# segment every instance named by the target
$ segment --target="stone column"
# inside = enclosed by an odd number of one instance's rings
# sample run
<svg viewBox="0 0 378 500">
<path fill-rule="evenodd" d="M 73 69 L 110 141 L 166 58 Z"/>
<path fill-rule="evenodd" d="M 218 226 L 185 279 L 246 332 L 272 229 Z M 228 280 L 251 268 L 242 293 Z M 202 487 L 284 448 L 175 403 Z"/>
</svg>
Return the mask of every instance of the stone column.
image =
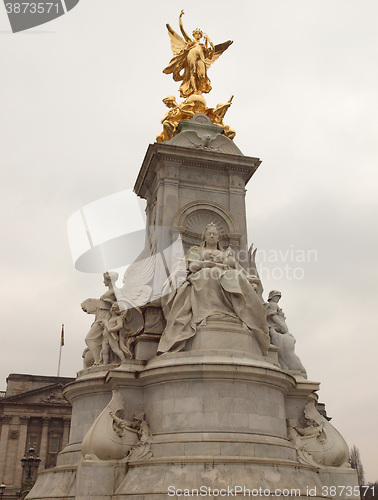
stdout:
<svg viewBox="0 0 378 500">
<path fill-rule="evenodd" d="M 247 235 L 247 226 L 245 206 L 245 182 L 242 176 L 236 171 L 229 169 L 229 210 L 236 220 L 237 231 L 240 235 L 240 246 L 239 248 L 242 252 L 241 264 L 246 268 L 246 257 L 248 248 Z"/>
<path fill-rule="evenodd" d="M 7 457 L 6 455 L 8 443 L 9 429 L 12 418 L 12 416 L 8 415 L 4 415 L 2 418 L 2 427 L 0 439 L 0 478 L 4 478 L 5 466 L 7 462 Z"/>
<path fill-rule="evenodd" d="M 51 420 L 47 417 L 42 418 L 42 432 L 40 450 L 40 458 L 41 460 L 39 469 L 42 470 L 45 468 L 46 460 L 47 456 L 48 438 L 48 428 L 49 420 Z"/>
<path fill-rule="evenodd" d="M 63 421 L 63 428 L 62 445 L 62 449 L 67 445 L 69 441 L 69 437 L 70 425 L 71 419 L 69 418 L 64 418 Z"/>
<path fill-rule="evenodd" d="M 23 469 L 22 469 L 20 460 L 24 457 L 25 453 L 26 443 L 28 428 L 29 416 L 21 416 L 20 419 L 19 437 L 17 454 L 15 468 L 14 483 L 14 487 L 19 490 L 21 489 L 22 475 Z"/>
</svg>

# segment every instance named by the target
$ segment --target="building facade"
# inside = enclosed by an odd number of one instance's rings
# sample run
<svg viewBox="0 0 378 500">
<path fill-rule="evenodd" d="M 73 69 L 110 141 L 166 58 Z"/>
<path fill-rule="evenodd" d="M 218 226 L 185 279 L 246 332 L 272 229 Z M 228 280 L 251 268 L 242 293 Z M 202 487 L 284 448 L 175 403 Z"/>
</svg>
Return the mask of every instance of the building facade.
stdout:
<svg viewBox="0 0 378 500">
<path fill-rule="evenodd" d="M 62 390 L 67 383 L 72 382 L 74 378 L 18 374 L 10 374 L 7 379 L 7 386 L 6 391 L 0 391 L 0 482 L 6 486 L 2 500 L 24 498 L 31 486 L 35 481 L 38 470 L 54 467 L 56 463 L 57 455 L 68 442 L 71 417 L 71 404 L 63 397 Z M 35 448 L 34 457 L 40 459 L 39 469 L 32 468 L 30 475 L 27 467 L 22 468 L 21 459 L 29 456 L 29 448 Z"/>
</svg>

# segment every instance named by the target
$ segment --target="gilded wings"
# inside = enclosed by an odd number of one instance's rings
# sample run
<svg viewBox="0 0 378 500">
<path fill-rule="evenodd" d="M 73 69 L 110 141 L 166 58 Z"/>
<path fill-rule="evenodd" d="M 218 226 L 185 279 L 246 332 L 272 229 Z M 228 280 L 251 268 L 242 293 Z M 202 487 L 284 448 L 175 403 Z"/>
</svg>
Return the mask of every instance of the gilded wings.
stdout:
<svg viewBox="0 0 378 500">
<path fill-rule="evenodd" d="M 182 37 L 168 24 L 166 24 L 171 43 L 171 47 L 173 55 L 176 56 L 181 55 L 188 45 L 188 43 L 193 42 L 193 40 L 189 38 L 188 42 Z M 207 69 L 212 65 L 233 42 L 234 41 L 229 40 L 219 44 L 214 45 L 214 53 L 211 59 L 205 57 L 206 67 Z"/>
<path fill-rule="evenodd" d="M 179 18 L 179 25 L 183 37 L 178 34 L 169 24 L 166 24 L 171 43 L 171 48 L 174 56 L 168 65 L 163 71 L 166 74 L 172 74 L 175 81 L 183 81 L 180 87 L 180 93 L 181 97 L 188 97 L 193 94 L 208 93 L 211 89 L 210 81 L 207 76 L 207 70 L 233 42 L 231 40 L 215 45 L 211 41 L 210 37 L 199 29 L 195 29 L 192 34 L 193 38 L 188 35 L 183 27 L 182 20 L 183 11 L 181 11 Z"/>
</svg>

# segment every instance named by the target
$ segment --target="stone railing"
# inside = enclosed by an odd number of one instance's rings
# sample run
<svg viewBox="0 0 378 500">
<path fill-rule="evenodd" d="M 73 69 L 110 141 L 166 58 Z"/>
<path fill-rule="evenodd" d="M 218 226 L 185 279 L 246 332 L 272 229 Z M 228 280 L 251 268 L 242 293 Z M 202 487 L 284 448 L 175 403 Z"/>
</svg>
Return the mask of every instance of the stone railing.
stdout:
<svg viewBox="0 0 378 500">
<path fill-rule="evenodd" d="M 0 398 L 4 398 L 6 394 L 6 391 L 0 391 Z"/>
</svg>

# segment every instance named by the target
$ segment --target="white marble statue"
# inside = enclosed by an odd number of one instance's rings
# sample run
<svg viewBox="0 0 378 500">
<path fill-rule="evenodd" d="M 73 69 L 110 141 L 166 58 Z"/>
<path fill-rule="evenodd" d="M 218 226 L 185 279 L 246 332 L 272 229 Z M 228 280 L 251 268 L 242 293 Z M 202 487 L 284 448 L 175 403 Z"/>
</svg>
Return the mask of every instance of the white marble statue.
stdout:
<svg viewBox="0 0 378 500">
<path fill-rule="evenodd" d="M 125 290 L 118 289 L 114 284 L 118 278 L 118 273 L 114 272 L 106 272 L 104 275 L 104 283 L 109 289 L 98 299 L 86 299 L 81 305 L 82 309 L 89 314 L 95 314 L 95 319 L 86 337 L 85 341 L 88 347 L 83 353 L 84 363 L 84 368 L 111 363 L 121 363 L 129 359 L 133 358 L 133 342 L 136 336 L 142 331 L 144 324 L 143 314 L 140 308 L 133 303 L 130 294 L 126 295 Z M 138 290 L 139 296 L 144 289 L 141 285 Z M 132 286 L 131 293 L 134 293 Z"/>
<path fill-rule="evenodd" d="M 138 432 L 139 441 L 132 447 L 129 453 L 126 458 L 126 461 L 130 463 L 137 462 L 141 460 L 146 460 L 152 457 L 151 444 L 152 438 L 152 434 L 149 426 L 145 418 L 145 414 L 142 412 L 136 412 L 134 416 L 134 421 L 136 425 Z"/>
<path fill-rule="evenodd" d="M 315 401 L 311 400 L 305 406 L 304 410 L 305 426 L 301 425 L 296 420 L 292 419 L 287 420 L 289 438 L 297 449 L 299 462 L 305 463 L 319 467 L 338 467 L 351 468 L 348 462 L 349 454 L 348 446 L 340 433 L 316 410 Z"/>
<path fill-rule="evenodd" d="M 111 308 L 110 314 L 110 318 L 102 318 L 99 322 L 103 327 L 102 344 L 100 360 L 104 365 L 109 363 L 111 353 L 118 357 L 121 362 L 125 362 L 127 358 L 131 359 L 132 356 L 131 352 L 122 341 L 121 332 L 124 326 L 124 315 L 120 309 L 118 303 L 114 302 Z"/>
<path fill-rule="evenodd" d="M 263 353 L 266 354 L 270 344 L 264 306 L 255 291 L 254 286 L 258 280 L 255 276 L 249 276 L 236 260 L 230 250 L 225 251 L 220 244 L 220 235 L 216 226 L 210 222 L 206 227 L 202 237 L 202 244 L 198 247 L 193 247 L 187 254 L 185 258 L 187 276 L 183 284 L 166 295 L 162 297 L 162 305 L 167 324 L 160 341 L 157 352 L 176 352 L 185 349 L 186 341 L 196 334 L 197 325 L 206 324 L 206 318 L 239 319 L 254 333 Z M 174 276 L 170 281 L 174 281 Z"/>
<path fill-rule="evenodd" d="M 138 439 L 129 451 L 129 452 L 125 457 L 125 461 L 130 463 L 148 459 L 152 456 L 151 445 L 152 435 L 148 424 L 145 418 L 144 412 L 139 411 L 135 412 L 133 421 L 129 421 L 116 415 L 117 414 L 111 411 L 109 413 L 113 420 L 113 429 L 118 437 L 122 437 L 129 432 L 137 432 Z"/>
<path fill-rule="evenodd" d="M 124 411 L 124 401 L 122 395 L 117 390 L 113 390 L 111 400 L 95 421 L 85 436 L 82 443 L 82 454 L 85 460 L 97 461 L 98 460 L 124 460 L 127 462 L 133 462 L 149 459 L 152 455 L 150 444 L 152 437 L 149 427 L 143 412 L 136 412 L 133 421 L 129 421 L 116 414 Z"/>
<path fill-rule="evenodd" d="M 93 364 L 96 365 L 101 363 L 101 353 L 103 338 L 103 333 L 104 327 L 101 321 L 110 319 L 110 310 L 113 303 L 117 300 L 113 284 L 118 278 L 118 273 L 114 272 L 106 272 L 103 274 L 104 284 L 109 289 L 98 299 L 86 299 L 81 305 L 83 311 L 89 314 L 95 314 L 95 319 L 86 337 L 85 341 L 88 347 L 89 352 L 91 356 L 85 354 L 86 358 L 93 358 Z"/>
<path fill-rule="evenodd" d="M 267 303 L 265 304 L 267 321 L 269 328 L 269 333 L 271 338 L 272 344 L 280 348 L 278 355 L 278 359 L 282 369 L 287 370 L 299 371 L 307 379 L 307 373 L 299 357 L 295 353 L 295 337 L 290 333 L 286 324 L 286 318 L 282 310 L 278 305 L 281 295 L 280 291 L 272 290 L 269 294 Z"/>
<path fill-rule="evenodd" d="M 288 436 L 289 440 L 293 443 L 296 449 L 298 457 L 298 460 L 302 463 L 318 467 L 318 464 L 314 460 L 311 454 L 307 452 L 303 442 L 302 443 L 301 435 L 297 429 L 297 423 L 295 419 L 287 419 L 287 428 Z"/>
</svg>

